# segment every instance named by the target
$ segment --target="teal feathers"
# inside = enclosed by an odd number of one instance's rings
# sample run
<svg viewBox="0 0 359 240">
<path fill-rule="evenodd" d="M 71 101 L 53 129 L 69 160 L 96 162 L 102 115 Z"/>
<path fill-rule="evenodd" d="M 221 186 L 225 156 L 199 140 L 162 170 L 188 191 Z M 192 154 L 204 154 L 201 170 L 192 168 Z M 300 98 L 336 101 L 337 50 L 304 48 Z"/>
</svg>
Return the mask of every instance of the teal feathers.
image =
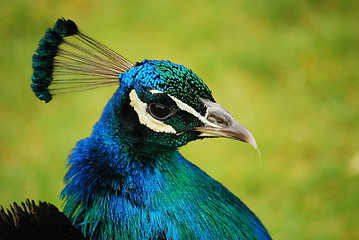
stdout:
<svg viewBox="0 0 359 240">
<path fill-rule="evenodd" d="M 59 19 L 56 23 L 53 29 L 49 28 L 45 34 L 45 36 L 40 40 L 39 47 L 35 52 L 33 56 L 33 64 L 32 66 L 34 71 L 32 77 L 32 83 L 31 87 L 37 97 L 42 100 L 49 102 L 52 98 L 48 88 L 51 84 L 53 80 L 52 75 L 54 67 L 54 57 L 58 54 L 59 46 L 63 41 L 65 37 L 73 35 L 78 32 L 77 26 L 70 20 Z"/>
<path fill-rule="evenodd" d="M 129 70 L 133 64 L 107 47 L 80 32 L 76 24 L 72 20 L 59 19 L 53 28 L 49 28 L 40 42 L 38 48 L 33 56 L 33 71 L 31 87 L 36 96 L 41 100 L 47 102 L 51 101 L 54 95 L 77 91 L 87 90 L 89 89 L 118 84 L 118 75 L 123 72 Z"/>
</svg>

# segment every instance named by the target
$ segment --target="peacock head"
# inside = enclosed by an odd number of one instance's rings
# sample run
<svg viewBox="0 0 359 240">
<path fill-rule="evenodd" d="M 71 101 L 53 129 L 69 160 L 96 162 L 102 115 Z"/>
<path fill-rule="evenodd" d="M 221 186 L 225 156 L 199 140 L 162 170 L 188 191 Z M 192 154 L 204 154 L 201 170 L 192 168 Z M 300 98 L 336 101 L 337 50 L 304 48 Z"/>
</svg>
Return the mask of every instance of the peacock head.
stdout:
<svg viewBox="0 0 359 240">
<path fill-rule="evenodd" d="M 118 120 L 123 130 L 132 136 L 138 136 L 137 140 L 135 145 L 141 148 L 143 146 L 152 146 L 152 149 L 161 149 L 174 148 L 185 145 L 190 141 L 210 137 L 224 137 L 242 141 L 249 143 L 256 148 L 256 144 L 255 140 L 249 131 L 243 126 L 233 119 L 231 114 L 215 101 L 210 90 L 201 79 L 191 70 L 181 65 L 175 64 L 168 61 L 147 60 L 143 60 L 127 71 L 120 74 L 120 86 L 116 94 L 122 99 L 122 109 L 127 109 Z"/>
<path fill-rule="evenodd" d="M 70 92 L 84 90 L 121 83 L 118 89 L 105 109 L 101 120 L 104 124 L 95 128 L 98 133 L 122 138 L 123 142 L 143 151 L 158 150 L 182 146 L 193 140 L 209 137 L 224 137 L 242 141 L 257 147 L 255 139 L 246 128 L 233 119 L 232 115 L 220 105 L 216 103 L 209 89 L 193 71 L 183 66 L 166 61 L 147 60 L 134 64 L 101 43 L 80 32 L 76 24 L 72 20 L 59 19 L 53 28 L 48 29 L 33 57 L 33 63 L 32 88 L 36 96 L 41 100 L 48 102 L 56 95 Z"/>
</svg>

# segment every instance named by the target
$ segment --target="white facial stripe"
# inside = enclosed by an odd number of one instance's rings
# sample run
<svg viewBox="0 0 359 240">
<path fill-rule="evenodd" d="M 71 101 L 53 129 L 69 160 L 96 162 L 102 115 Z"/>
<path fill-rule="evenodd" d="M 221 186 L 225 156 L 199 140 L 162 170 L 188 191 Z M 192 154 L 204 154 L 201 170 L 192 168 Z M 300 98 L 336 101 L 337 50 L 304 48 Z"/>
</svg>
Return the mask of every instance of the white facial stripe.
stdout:
<svg viewBox="0 0 359 240">
<path fill-rule="evenodd" d="M 180 109 L 189 113 L 196 117 L 203 123 L 207 126 L 209 126 L 217 128 L 218 126 L 214 124 L 213 123 L 208 121 L 207 118 L 208 112 L 206 112 L 205 116 L 203 116 L 190 106 L 184 103 L 178 99 L 170 95 L 168 95 L 177 105 Z"/>
<path fill-rule="evenodd" d="M 191 114 L 196 117 L 203 123 L 207 126 L 210 126 L 216 128 L 220 127 L 207 120 L 207 118 L 208 112 L 206 112 L 205 116 L 200 115 L 197 111 L 188 105 L 184 103 L 178 99 L 170 95 L 168 95 L 176 104 L 178 107 L 178 108 Z M 163 93 L 162 91 L 155 89 L 153 89 L 149 91 L 153 94 Z"/>
<path fill-rule="evenodd" d="M 138 97 L 136 91 L 132 89 L 129 95 L 131 101 L 130 104 L 133 107 L 137 114 L 139 119 L 140 123 L 146 126 L 156 132 L 160 132 L 171 133 L 176 134 L 176 130 L 173 127 L 155 119 L 147 112 L 147 104 L 141 101 Z"/>
<path fill-rule="evenodd" d="M 152 89 L 151 88 L 150 93 L 155 94 L 164 93 L 161 91 L 156 89 Z"/>
</svg>

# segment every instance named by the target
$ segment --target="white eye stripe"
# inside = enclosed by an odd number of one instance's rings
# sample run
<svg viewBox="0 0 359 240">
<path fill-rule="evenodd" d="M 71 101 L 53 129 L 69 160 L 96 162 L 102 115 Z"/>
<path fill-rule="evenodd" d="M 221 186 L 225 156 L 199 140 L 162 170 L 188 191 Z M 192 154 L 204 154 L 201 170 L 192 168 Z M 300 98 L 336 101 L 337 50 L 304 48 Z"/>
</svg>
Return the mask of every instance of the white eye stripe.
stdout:
<svg viewBox="0 0 359 240">
<path fill-rule="evenodd" d="M 142 102 L 138 97 L 136 92 L 133 88 L 129 95 L 131 101 L 130 104 L 133 107 L 137 114 L 141 124 L 146 126 L 156 132 L 160 132 L 177 134 L 176 130 L 171 126 L 153 118 L 147 111 L 147 103 Z M 198 119 L 207 126 L 212 126 L 210 127 L 218 128 L 218 126 L 207 120 L 208 112 L 203 116 L 190 106 L 181 101 L 175 97 L 167 94 L 176 104 L 178 108 L 189 113 Z M 154 89 L 149 91 L 150 93 L 155 94 L 164 93 L 159 90 Z"/>
<path fill-rule="evenodd" d="M 133 107 L 137 114 L 140 122 L 141 124 L 146 126 L 156 132 L 160 132 L 171 133 L 176 134 L 176 130 L 171 126 L 153 118 L 147 111 L 147 104 L 141 101 L 138 97 L 136 91 L 132 89 L 129 95 L 131 101 L 130 104 Z"/>
<path fill-rule="evenodd" d="M 203 123 L 207 126 L 218 128 L 218 126 L 207 120 L 207 118 L 208 112 L 206 112 L 205 116 L 203 116 L 195 110 L 195 109 L 181 101 L 175 97 L 171 96 L 172 95 L 167 94 L 176 104 L 178 108 L 191 114 L 197 118 Z M 163 93 L 162 91 L 155 89 L 149 91 L 153 94 Z"/>
<path fill-rule="evenodd" d="M 150 91 L 150 93 L 155 94 L 164 93 L 161 91 L 156 89 L 152 89 L 148 91 Z"/>
<path fill-rule="evenodd" d="M 207 110 L 205 116 L 203 116 L 190 106 L 184 103 L 178 99 L 170 95 L 168 95 L 176 104 L 178 107 L 178 108 L 191 114 L 197 118 L 203 123 L 207 126 L 215 127 L 219 127 L 217 125 L 213 124 L 214 123 L 208 121 L 207 118 L 208 113 Z"/>
</svg>

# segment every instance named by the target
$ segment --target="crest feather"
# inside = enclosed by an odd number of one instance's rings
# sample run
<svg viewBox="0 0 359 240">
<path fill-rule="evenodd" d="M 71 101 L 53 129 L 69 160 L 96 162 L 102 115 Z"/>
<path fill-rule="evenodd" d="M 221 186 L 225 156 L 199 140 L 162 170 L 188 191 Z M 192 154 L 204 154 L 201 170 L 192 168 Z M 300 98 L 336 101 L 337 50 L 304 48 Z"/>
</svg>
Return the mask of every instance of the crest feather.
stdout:
<svg viewBox="0 0 359 240">
<path fill-rule="evenodd" d="M 31 86 L 33 91 L 38 98 L 47 102 L 51 101 L 54 95 L 97 88 L 106 86 L 119 84 L 119 74 L 128 70 L 134 66 L 131 62 L 99 42 L 80 32 L 76 24 L 71 20 L 66 20 L 63 18 L 57 20 L 53 28 L 49 28 L 46 32 L 44 37 L 40 41 L 38 49 L 34 53 L 32 60 L 33 73 Z"/>
</svg>

